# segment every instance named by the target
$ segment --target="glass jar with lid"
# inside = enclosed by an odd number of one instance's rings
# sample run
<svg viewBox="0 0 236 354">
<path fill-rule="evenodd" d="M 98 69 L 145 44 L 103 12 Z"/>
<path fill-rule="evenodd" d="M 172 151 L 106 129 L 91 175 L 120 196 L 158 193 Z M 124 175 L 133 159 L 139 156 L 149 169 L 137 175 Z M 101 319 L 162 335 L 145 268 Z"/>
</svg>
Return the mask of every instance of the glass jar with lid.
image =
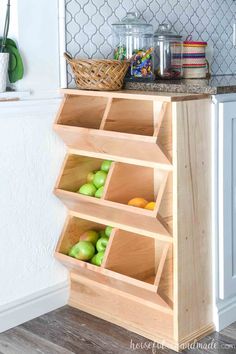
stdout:
<svg viewBox="0 0 236 354">
<path fill-rule="evenodd" d="M 169 24 L 161 24 L 158 28 L 154 35 L 154 69 L 156 78 L 169 79 L 179 79 L 183 77 L 183 47 L 182 36 L 179 35 L 173 32 L 171 32 Z"/>
<path fill-rule="evenodd" d="M 153 71 L 154 67 L 153 62 L 154 47 L 153 36 L 153 26 L 139 19 L 136 13 L 132 12 L 128 12 L 125 18 L 123 18 L 120 22 L 112 24 L 113 28 L 114 54 L 114 59 L 119 60 L 130 60 L 130 69 L 128 75 L 132 78 L 137 78 L 152 79 L 154 75 Z"/>
</svg>

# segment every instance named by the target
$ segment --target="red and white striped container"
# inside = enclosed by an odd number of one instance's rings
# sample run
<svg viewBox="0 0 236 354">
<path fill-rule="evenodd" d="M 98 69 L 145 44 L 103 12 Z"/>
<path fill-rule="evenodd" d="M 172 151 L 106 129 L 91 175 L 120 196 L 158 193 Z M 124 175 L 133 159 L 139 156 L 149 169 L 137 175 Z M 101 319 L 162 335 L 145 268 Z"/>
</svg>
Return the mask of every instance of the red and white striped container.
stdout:
<svg viewBox="0 0 236 354">
<path fill-rule="evenodd" d="M 187 38 L 183 45 L 183 74 L 184 78 L 206 78 L 208 71 L 208 64 L 206 58 L 206 52 L 207 42 L 193 41 L 191 39 Z"/>
</svg>

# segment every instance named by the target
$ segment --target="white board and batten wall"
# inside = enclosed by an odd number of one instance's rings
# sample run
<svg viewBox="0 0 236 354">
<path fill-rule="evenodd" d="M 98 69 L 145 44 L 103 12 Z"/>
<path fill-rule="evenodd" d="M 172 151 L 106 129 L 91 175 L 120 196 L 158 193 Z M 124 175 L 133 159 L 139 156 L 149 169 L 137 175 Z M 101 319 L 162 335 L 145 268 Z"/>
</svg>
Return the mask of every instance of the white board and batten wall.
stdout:
<svg viewBox="0 0 236 354">
<path fill-rule="evenodd" d="M 37 2 L 25 0 L 12 0 L 12 18 L 10 32 L 10 36 L 17 41 L 25 62 L 25 78 L 16 84 L 17 91 L 30 91 L 31 95 L 24 100 L 16 102 L 0 102 L 0 168 L 1 172 L 0 195 L 0 237 L 1 241 L 0 258 L 0 332 L 66 304 L 68 295 L 68 275 L 64 267 L 54 260 L 53 253 L 65 219 L 65 209 L 52 193 L 65 153 L 64 145 L 52 130 L 52 125 L 61 100 L 58 89 L 60 85 L 58 25 L 58 0 L 41 0 Z M 2 28 L 5 9 L 4 2 L 0 2 L 0 28 Z"/>
</svg>

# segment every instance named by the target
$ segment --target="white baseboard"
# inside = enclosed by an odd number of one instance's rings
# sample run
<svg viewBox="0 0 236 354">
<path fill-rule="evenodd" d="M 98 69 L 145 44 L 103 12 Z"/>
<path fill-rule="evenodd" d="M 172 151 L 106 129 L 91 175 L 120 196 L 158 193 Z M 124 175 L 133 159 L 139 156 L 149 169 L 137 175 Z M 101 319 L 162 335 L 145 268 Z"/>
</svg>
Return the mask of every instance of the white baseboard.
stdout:
<svg viewBox="0 0 236 354">
<path fill-rule="evenodd" d="M 1 333 L 11 328 L 19 325 L 25 322 L 61 307 L 68 303 L 69 290 L 69 286 L 68 282 L 63 282 L 49 288 L 45 289 L 26 297 L 6 305 L 0 306 L 0 333 Z"/>
<path fill-rule="evenodd" d="M 231 324 L 236 321 L 236 297 L 220 302 L 217 304 L 216 315 L 216 319 L 215 323 L 217 332 L 222 330 Z"/>
</svg>

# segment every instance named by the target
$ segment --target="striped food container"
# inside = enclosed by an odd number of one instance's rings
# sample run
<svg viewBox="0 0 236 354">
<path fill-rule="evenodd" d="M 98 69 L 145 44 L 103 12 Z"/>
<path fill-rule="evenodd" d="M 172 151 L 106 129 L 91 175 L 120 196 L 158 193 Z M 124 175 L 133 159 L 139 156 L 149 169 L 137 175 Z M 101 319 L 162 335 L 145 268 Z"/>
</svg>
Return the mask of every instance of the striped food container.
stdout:
<svg viewBox="0 0 236 354">
<path fill-rule="evenodd" d="M 207 42 L 197 42 L 190 40 L 186 39 L 188 40 L 184 41 L 183 48 L 183 74 L 184 78 L 206 78 L 208 71 L 208 63 L 206 59 L 206 52 Z"/>
</svg>

